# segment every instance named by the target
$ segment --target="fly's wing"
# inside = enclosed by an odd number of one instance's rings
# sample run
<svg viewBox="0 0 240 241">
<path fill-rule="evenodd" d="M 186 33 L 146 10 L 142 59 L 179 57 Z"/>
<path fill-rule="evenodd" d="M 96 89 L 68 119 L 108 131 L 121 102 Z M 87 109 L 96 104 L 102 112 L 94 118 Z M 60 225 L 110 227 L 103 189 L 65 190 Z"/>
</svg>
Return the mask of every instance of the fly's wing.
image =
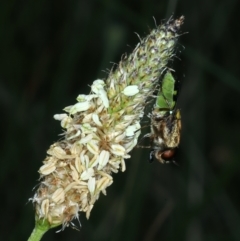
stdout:
<svg viewBox="0 0 240 241">
<path fill-rule="evenodd" d="M 172 110 L 175 106 L 175 102 L 174 97 L 177 93 L 177 91 L 175 89 L 175 80 L 171 73 L 172 72 L 167 71 L 163 78 L 157 97 L 155 107 L 160 110 L 162 114 L 166 113 L 166 110 Z"/>
</svg>

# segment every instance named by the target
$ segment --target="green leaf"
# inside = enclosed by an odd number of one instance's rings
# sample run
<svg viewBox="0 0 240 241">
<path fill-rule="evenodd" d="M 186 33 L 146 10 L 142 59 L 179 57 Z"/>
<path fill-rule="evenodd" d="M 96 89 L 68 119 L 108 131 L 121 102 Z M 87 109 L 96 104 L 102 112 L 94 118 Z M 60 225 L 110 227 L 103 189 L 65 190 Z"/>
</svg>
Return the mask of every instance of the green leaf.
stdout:
<svg viewBox="0 0 240 241">
<path fill-rule="evenodd" d="M 156 107 L 160 109 L 168 109 L 172 110 L 173 109 L 175 105 L 174 96 L 175 96 L 177 92 L 175 89 L 175 80 L 171 73 L 171 72 L 168 71 L 163 78 L 162 82 L 156 101 Z"/>
</svg>

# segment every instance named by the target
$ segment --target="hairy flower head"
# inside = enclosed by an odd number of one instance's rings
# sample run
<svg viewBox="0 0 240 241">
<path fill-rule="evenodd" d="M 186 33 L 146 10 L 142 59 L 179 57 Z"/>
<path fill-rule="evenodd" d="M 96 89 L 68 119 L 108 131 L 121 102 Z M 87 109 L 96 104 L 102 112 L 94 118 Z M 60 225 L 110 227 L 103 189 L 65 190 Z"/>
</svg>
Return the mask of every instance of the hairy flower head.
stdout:
<svg viewBox="0 0 240 241">
<path fill-rule="evenodd" d="M 43 164 L 39 170 L 41 177 L 41 183 L 32 200 L 35 205 L 37 220 L 47 220 L 52 227 L 59 225 L 68 226 L 72 219 L 78 218 L 79 212 L 85 212 L 88 219 L 95 202 L 99 197 L 101 193 L 106 194 L 106 188 L 113 183 L 112 173 L 116 173 L 120 170 L 125 171 L 125 159 L 130 158 L 129 152 L 136 146 L 140 131 L 140 123 L 147 102 L 155 90 L 161 75 L 174 55 L 174 48 L 177 41 L 179 28 L 183 22 L 183 17 L 176 20 L 170 20 L 156 28 L 145 38 L 140 42 L 129 56 L 124 56 L 115 70 L 112 70 L 106 80 L 95 80 L 91 86 L 91 92 L 87 95 L 78 95 L 76 104 L 64 108 L 65 114 L 58 114 L 53 117 L 60 121 L 64 131 L 63 139 L 50 146 Z"/>
</svg>

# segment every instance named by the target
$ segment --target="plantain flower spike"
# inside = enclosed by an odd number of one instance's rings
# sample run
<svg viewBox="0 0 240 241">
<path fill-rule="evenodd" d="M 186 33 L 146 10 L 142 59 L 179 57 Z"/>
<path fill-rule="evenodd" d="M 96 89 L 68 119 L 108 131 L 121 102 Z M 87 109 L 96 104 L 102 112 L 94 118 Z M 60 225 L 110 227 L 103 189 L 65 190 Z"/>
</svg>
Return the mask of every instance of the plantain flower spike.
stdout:
<svg viewBox="0 0 240 241">
<path fill-rule="evenodd" d="M 129 152 L 136 146 L 140 131 L 140 123 L 148 99 L 152 96 L 161 75 L 167 67 L 168 62 L 175 56 L 174 50 L 179 36 L 178 32 L 183 22 L 184 16 L 176 20 L 172 19 L 152 30 L 150 34 L 140 41 L 131 54 L 123 57 L 116 69 L 111 71 L 105 81 L 99 79 L 94 81 L 89 95 L 80 94 L 77 98 L 77 103 L 63 109 L 67 113 L 54 115 L 55 119 L 60 121 L 64 131 L 62 139 L 51 145 L 47 152 L 47 156 L 39 170 L 41 182 L 37 191 L 31 199 L 35 207 L 36 213 L 36 222 L 47 222 L 50 228 L 62 225 L 62 229 L 72 224 L 73 219 L 79 219 L 79 212 L 85 212 L 88 219 L 95 202 L 102 192 L 106 196 L 106 188 L 114 182 L 111 174 L 126 170 L 125 159 L 130 158 Z"/>
</svg>

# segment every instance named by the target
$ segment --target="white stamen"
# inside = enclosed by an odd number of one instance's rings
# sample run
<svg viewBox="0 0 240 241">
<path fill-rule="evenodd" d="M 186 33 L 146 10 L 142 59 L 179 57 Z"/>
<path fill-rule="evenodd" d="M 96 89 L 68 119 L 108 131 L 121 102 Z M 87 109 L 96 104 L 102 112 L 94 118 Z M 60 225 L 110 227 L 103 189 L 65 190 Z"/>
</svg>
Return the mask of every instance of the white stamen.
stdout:
<svg viewBox="0 0 240 241">
<path fill-rule="evenodd" d="M 105 167 L 109 160 L 110 154 L 108 151 L 103 150 L 103 152 L 102 150 L 98 158 L 99 166 L 98 165 L 98 170 L 100 170 L 104 167 Z"/>
<path fill-rule="evenodd" d="M 124 156 L 125 154 L 125 149 L 122 145 L 116 144 L 112 144 L 114 145 L 111 145 L 112 150 L 111 151 L 112 153 L 118 156 Z"/>
<path fill-rule="evenodd" d="M 90 177 L 88 181 L 88 188 L 91 194 L 94 192 L 95 188 L 96 181 L 95 178 L 91 177 Z"/>
<path fill-rule="evenodd" d="M 139 89 L 137 85 L 131 85 L 127 86 L 123 91 L 123 94 L 127 96 L 133 96 L 137 94 L 138 92 L 139 94 Z"/>
<path fill-rule="evenodd" d="M 87 180 L 94 175 L 94 171 L 93 168 L 88 168 L 88 169 L 84 171 L 81 175 L 81 179 L 83 180 Z"/>
<path fill-rule="evenodd" d="M 99 116 L 95 113 L 93 113 L 92 116 L 92 118 L 94 122 L 97 126 L 102 126 L 102 124 L 99 119 Z"/>
<path fill-rule="evenodd" d="M 70 110 L 67 108 L 63 109 L 73 115 L 74 114 L 78 112 L 86 111 L 87 110 L 91 107 L 91 103 L 88 101 L 83 101 L 85 102 L 81 102 L 74 104 L 76 105 L 71 106 Z"/>
</svg>

